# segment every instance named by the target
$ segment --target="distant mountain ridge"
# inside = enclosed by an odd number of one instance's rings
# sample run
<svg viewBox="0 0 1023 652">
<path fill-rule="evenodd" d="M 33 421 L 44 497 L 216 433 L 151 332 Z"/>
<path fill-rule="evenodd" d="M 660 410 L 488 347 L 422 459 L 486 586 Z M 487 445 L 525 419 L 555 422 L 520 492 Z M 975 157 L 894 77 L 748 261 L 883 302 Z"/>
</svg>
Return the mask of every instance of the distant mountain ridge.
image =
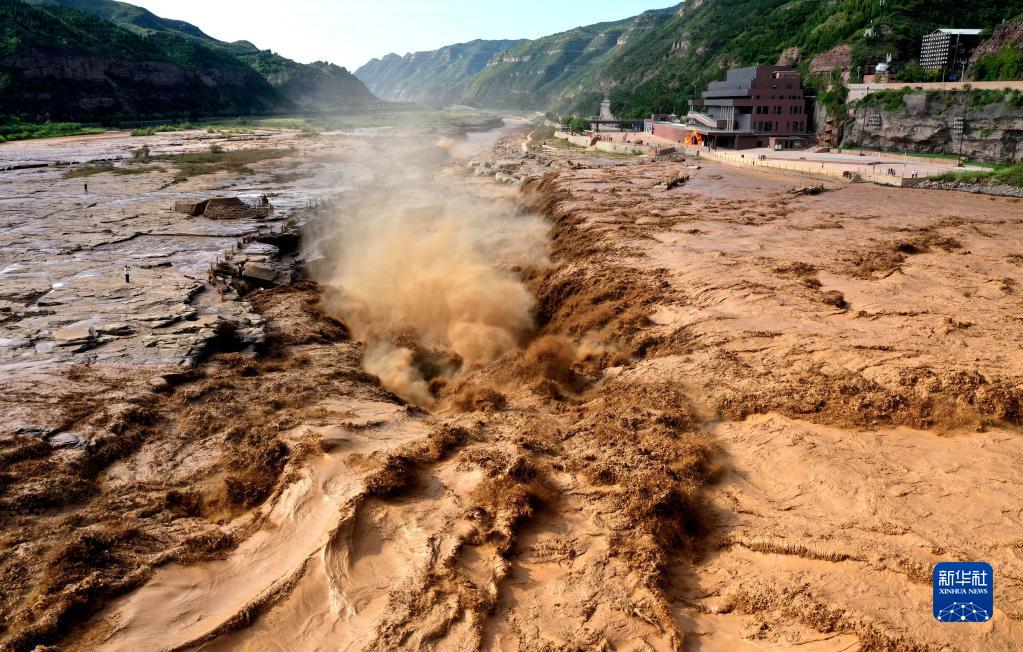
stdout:
<svg viewBox="0 0 1023 652">
<path fill-rule="evenodd" d="M 30 119 L 61 119 L 81 121 L 102 121 L 207 115 L 254 114 L 331 109 L 339 105 L 379 101 L 364 85 L 344 68 L 325 62 L 301 64 L 244 41 L 228 43 L 213 38 L 191 23 L 159 17 L 143 8 L 113 0 L 0 0 L 0 115 L 23 115 Z"/>
<path fill-rule="evenodd" d="M 380 59 L 374 59 L 354 72 L 374 92 L 386 99 L 410 101 L 433 106 L 455 103 L 464 103 L 493 108 L 520 109 L 542 109 L 558 103 L 570 102 L 578 93 L 592 98 L 600 89 L 584 88 L 579 81 L 589 69 L 599 65 L 610 56 L 614 48 L 634 37 L 636 32 L 654 28 L 670 18 L 678 10 L 679 6 L 648 11 L 631 18 L 581 27 L 533 40 L 478 41 L 404 55 L 390 54 Z M 472 65 L 465 65 L 468 57 L 472 57 Z"/>
<path fill-rule="evenodd" d="M 529 42 L 524 39 L 512 40 L 475 40 L 467 43 L 455 44 L 432 51 L 408 53 L 403 56 L 393 53 L 371 60 L 358 69 L 355 74 L 376 95 L 386 100 L 415 102 L 427 106 L 443 106 L 458 101 L 464 91 L 464 85 L 488 65 L 495 55 L 512 47 Z"/>
<path fill-rule="evenodd" d="M 860 71 L 865 64 L 877 64 L 890 52 L 897 62 L 909 64 L 919 56 L 921 36 L 939 27 L 973 27 L 989 30 L 1023 12 L 1023 0 L 900 0 L 879 5 L 877 0 L 692 0 L 667 8 L 648 11 L 632 18 L 576 28 L 509 47 L 493 56 L 486 66 L 467 80 L 462 73 L 451 75 L 452 85 L 436 82 L 442 100 L 489 108 L 551 110 L 564 114 L 593 115 L 603 88 L 610 88 L 613 112 L 622 117 L 639 117 L 654 112 L 685 112 L 688 99 L 699 95 L 709 81 L 722 79 L 728 68 L 785 61 L 798 67 L 811 87 L 817 83 L 823 91 L 828 82 L 807 75 L 812 59 L 842 46 L 845 72 Z M 395 96 L 407 95 L 418 82 L 405 76 L 399 61 L 386 58 L 375 65 L 360 67 L 355 74 L 372 86 L 386 76 L 388 93 Z M 434 80 L 445 80 L 445 71 L 436 68 L 432 73 Z M 416 54 L 429 60 L 431 52 Z"/>
<path fill-rule="evenodd" d="M 198 38 L 209 41 L 216 41 L 197 27 L 184 21 L 162 18 L 142 7 L 115 0 L 22 0 L 28 4 L 40 6 L 59 6 L 94 15 L 145 36 L 155 32 L 171 32 Z"/>
<path fill-rule="evenodd" d="M 664 9 L 651 10 L 626 19 L 579 27 L 524 43 L 500 54 L 492 63 L 466 84 L 466 90 L 460 100 L 465 104 L 504 108 L 544 109 L 582 104 L 594 112 L 601 92 L 602 81 L 596 73 L 614 61 L 629 44 L 659 29 L 676 15 L 682 4 Z"/>
</svg>

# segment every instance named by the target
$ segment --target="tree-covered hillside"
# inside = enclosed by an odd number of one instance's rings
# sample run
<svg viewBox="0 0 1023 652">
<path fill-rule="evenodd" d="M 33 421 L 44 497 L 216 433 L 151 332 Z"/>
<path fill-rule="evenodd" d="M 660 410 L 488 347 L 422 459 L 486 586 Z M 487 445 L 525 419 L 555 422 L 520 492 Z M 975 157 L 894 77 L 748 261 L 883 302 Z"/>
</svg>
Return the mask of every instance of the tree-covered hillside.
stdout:
<svg viewBox="0 0 1023 652">
<path fill-rule="evenodd" d="M 700 92 L 710 80 L 720 79 L 729 67 L 777 62 L 784 51 L 794 54 L 804 73 L 813 57 L 841 44 L 850 44 L 854 68 L 883 61 L 889 52 L 897 63 L 909 63 L 918 58 L 922 35 L 941 27 L 974 27 L 989 30 L 1023 10 L 1023 0 L 977 0 L 966 4 L 958 0 L 885 0 L 883 11 L 876 0 L 693 0 L 662 26 L 627 44 L 602 70 L 591 70 L 592 80 L 609 79 L 616 81 L 622 90 L 616 94 L 615 110 L 632 117 L 655 111 L 683 108 L 687 100 Z M 582 108 L 563 104 L 560 108 Z"/>
<path fill-rule="evenodd" d="M 243 41 L 232 43 L 219 42 L 189 23 L 161 18 L 139 7 L 111 0 L 0 0 L 0 115 L 19 115 L 31 120 L 107 121 L 204 115 L 255 114 L 302 110 L 327 110 L 346 103 L 376 101 L 375 97 L 346 69 L 324 62 L 303 65 Z"/>
<path fill-rule="evenodd" d="M 528 41 L 522 40 L 475 40 L 470 42 L 452 45 L 433 51 L 409 53 L 403 56 L 392 53 L 378 59 L 372 59 L 356 71 L 356 76 L 363 81 L 373 93 L 384 99 L 396 101 L 411 101 L 427 106 L 441 107 L 459 101 L 464 93 L 465 84 L 486 67 L 498 53 Z"/>
<path fill-rule="evenodd" d="M 183 21 L 168 19 L 157 16 L 145 8 L 114 0 L 24 0 L 29 4 L 45 6 L 60 6 L 96 16 L 143 36 L 156 32 L 174 33 L 180 35 L 215 41 L 195 26 Z"/>
<path fill-rule="evenodd" d="M 288 105 L 287 100 L 246 64 L 227 54 L 201 45 L 196 41 L 158 35 L 143 37 L 95 16 L 59 6 L 34 7 L 16 0 L 0 0 L 0 115 L 19 115 L 33 121 L 43 119 L 89 121 L 213 113 L 258 113 L 278 110 Z"/>
<path fill-rule="evenodd" d="M 1021 14 L 997 27 L 989 38 L 982 42 L 974 53 L 971 70 L 973 79 L 981 81 L 993 81 L 1019 79 L 1023 78 L 1023 14 Z"/>
<path fill-rule="evenodd" d="M 249 41 L 224 42 L 207 35 L 199 28 L 187 22 L 159 17 L 144 8 L 115 0 L 24 0 L 30 4 L 66 7 L 91 14 L 112 22 L 118 26 L 141 35 L 162 40 L 170 47 L 185 48 L 191 43 L 236 58 L 260 74 L 287 99 L 297 104 L 300 108 L 327 109 L 339 102 L 364 102 L 376 100 L 373 94 L 345 68 L 324 62 L 301 64 L 268 50 L 261 50 Z"/>
<path fill-rule="evenodd" d="M 602 79 L 597 79 L 591 73 L 607 66 L 621 49 L 656 30 L 675 15 L 676 7 L 650 11 L 632 18 L 580 27 L 525 43 L 505 51 L 466 85 L 462 100 L 468 104 L 491 107 L 542 109 L 572 103 L 581 95 L 595 99 L 600 92 Z"/>
<path fill-rule="evenodd" d="M 612 109 L 624 117 L 638 117 L 654 112 L 684 112 L 689 99 L 699 95 L 709 81 L 723 78 L 727 68 L 758 64 L 775 64 L 783 57 L 806 73 L 814 57 L 846 44 L 854 78 L 865 64 L 877 64 L 891 54 L 895 63 L 913 72 L 923 35 L 940 27 L 980 28 L 988 33 L 1023 10 L 1023 0 L 885 0 L 883 6 L 876 0 L 691 0 L 667 9 L 648 11 L 634 18 L 582 27 L 516 45 L 494 56 L 490 63 L 467 82 L 459 81 L 457 101 L 483 107 L 553 110 L 559 114 L 594 114 L 603 88 L 611 87 Z M 1004 77 L 1017 69 L 1019 50 L 1010 45 L 983 63 L 983 74 Z M 395 67 L 389 82 L 392 93 L 405 93 L 417 83 Z M 804 75 L 810 86 L 827 84 L 828 74 L 815 78 Z"/>
</svg>

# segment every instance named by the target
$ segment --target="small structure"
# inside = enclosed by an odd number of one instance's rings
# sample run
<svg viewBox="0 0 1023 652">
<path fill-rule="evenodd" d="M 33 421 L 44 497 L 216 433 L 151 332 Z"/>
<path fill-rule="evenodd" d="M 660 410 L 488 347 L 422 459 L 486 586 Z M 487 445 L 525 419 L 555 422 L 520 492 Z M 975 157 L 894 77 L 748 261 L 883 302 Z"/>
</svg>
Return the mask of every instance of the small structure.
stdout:
<svg viewBox="0 0 1023 652">
<path fill-rule="evenodd" d="M 774 149 L 803 149 L 808 145 L 809 129 L 805 98 L 798 73 L 790 66 L 760 66 L 729 70 L 724 81 L 710 83 L 702 98 L 690 101 L 690 109 L 683 123 L 662 122 L 652 119 L 647 130 L 654 135 L 690 145 L 700 145 L 736 149 L 767 147 Z"/>
<path fill-rule="evenodd" d="M 602 125 L 605 132 L 612 131 L 642 131 L 643 125 L 643 120 L 622 120 L 615 117 L 611 110 L 611 101 L 606 91 L 603 100 L 600 102 L 598 115 L 589 117 L 588 121 L 592 126 L 594 133 L 600 133 Z"/>
<path fill-rule="evenodd" d="M 250 206 L 237 197 L 227 197 L 223 198 L 211 198 L 206 203 L 202 216 L 211 219 L 237 219 L 258 217 L 258 209 Z"/>
<path fill-rule="evenodd" d="M 826 152 L 840 144 L 844 126 L 844 123 L 835 120 L 834 117 L 828 117 L 817 137 L 817 151 Z"/>
<path fill-rule="evenodd" d="M 241 277 L 248 279 L 267 283 L 271 283 L 278 275 L 277 271 L 269 265 L 263 263 L 251 261 L 246 261 L 241 269 Z"/>
<path fill-rule="evenodd" d="M 251 219 L 264 218 L 272 214 L 273 208 L 267 197 L 264 194 L 256 205 L 251 204 L 238 197 L 215 197 L 196 202 L 182 201 L 175 202 L 174 211 L 196 217 L 205 217 L 209 219 Z"/>
<path fill-rule="evenodd" d="M 939 29 L 923 37 L 921 49 L 920 64 L 923 68 L 933 70 L 946 70 L 952 73 L 960 72 L 968 66 L 972 54 L 980 41 L 981 29 Z"/>
<path fill-rule="evenodd" d="M 863 83 L 867 84 L 876 83 L 890 83 L 892 80 L 892 56 L 889 52 L 886 57 L 886 60 L 875 65 L 873 74 L 864 74 L 863 79 Z"/>
<path fill-rule="evenodd" d="M 175 202 L 174 207 L 174 211 L 196 217 L 201 216 L 205 210 L 208 200 L 204 200 L 199 202 L 179 201 Z"/>
</svg>

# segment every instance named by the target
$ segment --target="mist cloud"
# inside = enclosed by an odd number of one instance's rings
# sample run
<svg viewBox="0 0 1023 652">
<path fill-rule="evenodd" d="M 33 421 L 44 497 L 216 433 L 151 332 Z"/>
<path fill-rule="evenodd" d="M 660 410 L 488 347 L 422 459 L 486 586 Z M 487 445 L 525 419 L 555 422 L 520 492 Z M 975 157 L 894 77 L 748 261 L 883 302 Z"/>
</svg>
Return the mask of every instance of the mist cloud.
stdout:
<svg viewBox="0 0 1023 652">
<path fill-rule="evenodd" d="M 517 272 L 518 268 L 547 264 L 547 225 L 539 216 L 520 214 L 509 203 L 487 201 L 459 192 L 455 182 L 439 182 L 430 172 L 438 160 L 427 155 L 414 164 L 406 157 L 394 167 L 385 163 L 392 158 L 375 150 L 370 166 L 379 171 L 367 188 L 332 217 L 333 227 L 318 245 L 323 259 L 317 267 L 318 280 L 328 286 L 324 309 L 346 322 L 356 337 L 366 343 L 363 366 L 403 399 L 424 407 L 433 406 L 435 389 L 467 368 L 488 363 L 525 342 L 532 335 L 534 299 Z"/>
</svg>

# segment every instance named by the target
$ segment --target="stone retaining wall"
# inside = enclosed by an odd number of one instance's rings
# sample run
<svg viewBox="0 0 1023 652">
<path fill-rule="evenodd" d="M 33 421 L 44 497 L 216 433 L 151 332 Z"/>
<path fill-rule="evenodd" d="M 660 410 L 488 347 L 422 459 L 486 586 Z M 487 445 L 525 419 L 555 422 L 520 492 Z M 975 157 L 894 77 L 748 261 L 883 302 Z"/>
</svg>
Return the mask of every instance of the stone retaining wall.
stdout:
<svg viewBox="0 0 1023 652">
<path fill-rule="evenodd" d="M 929 189 L 950 190 L 980 194 L 1023 198 L 1023 188 L 1014 186 L 1002 185 L 989 186 L 991 185 L 972 184 L 949 180 L 915 179 L 915 187 Z"/>
</svg>

